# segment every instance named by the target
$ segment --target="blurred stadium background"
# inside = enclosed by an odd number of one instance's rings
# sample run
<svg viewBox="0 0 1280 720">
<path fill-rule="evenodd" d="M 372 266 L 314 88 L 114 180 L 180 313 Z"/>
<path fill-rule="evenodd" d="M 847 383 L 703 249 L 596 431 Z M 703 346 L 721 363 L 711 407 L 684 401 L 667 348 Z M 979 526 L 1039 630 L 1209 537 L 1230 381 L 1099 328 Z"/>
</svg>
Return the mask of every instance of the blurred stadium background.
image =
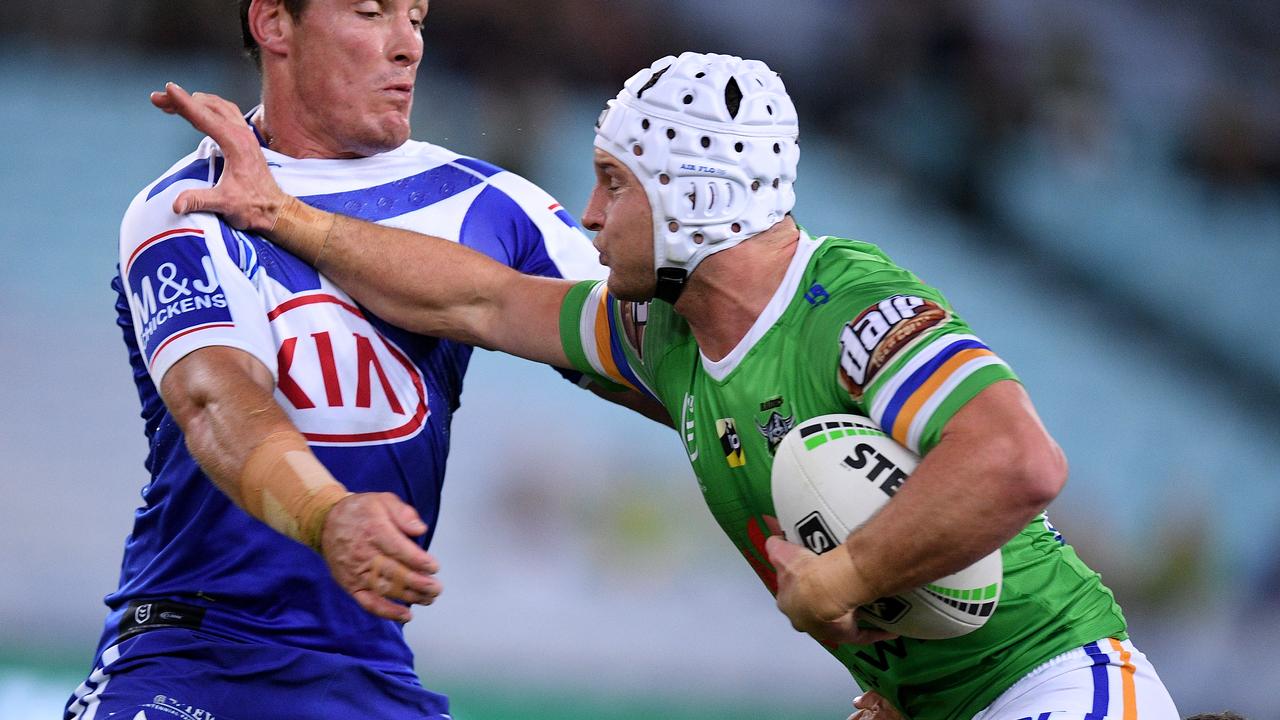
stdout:
<svg viewBox="0 0 1280 720">
<path fill-rule="evenodd" d="M 982 1 L 715 0 L 439 0 L 432 5 L 415 116 L 415 135 L 502 164 L 542 184 L 576 214 L 586 202 L 593 118 L 626 77 L 663 54 L 689 49 L 760 56 L 783 74 L 802 114 L 802 158 L 797 216 L 811 231 L 868 239 L 945 291 L 968 320 L 1018 370 L 1074 468 L 1067 492 L 1050 509 L 1059 527 L 1120 597 L 1138 644 L 1151 657 L 1185 713 L 1232 707 L 1255 719 L 1280 717 L 1274 688 L 1280 687 L 1280 561 L 1280 324 L 1275 315 L 1280 264 L 1280 13 L 1274 0 Z M 453 696 L 457 718 L 839 718 L 857 689 L 839 666 L 789 627 L 705 511 L 674 435 L 591 399 L 533 364 L 478 352 L 464 399 L 436 545 L 448 591 L 407 628 L 426 683 Z M 170 79 L 253 105 L 258 87 L 252 66 L 239 55 L 235 0 L 66 0 L 59 3 L 0 3 L 0 305 L 0 409 L 0 718 L 52 718 L 87 670 L 145 472 L 143 433 L 109 292 L 121 212 L 136 191 L 196 145 L 195 132 L 150 108 L 145 94 Z"/>
</svg>

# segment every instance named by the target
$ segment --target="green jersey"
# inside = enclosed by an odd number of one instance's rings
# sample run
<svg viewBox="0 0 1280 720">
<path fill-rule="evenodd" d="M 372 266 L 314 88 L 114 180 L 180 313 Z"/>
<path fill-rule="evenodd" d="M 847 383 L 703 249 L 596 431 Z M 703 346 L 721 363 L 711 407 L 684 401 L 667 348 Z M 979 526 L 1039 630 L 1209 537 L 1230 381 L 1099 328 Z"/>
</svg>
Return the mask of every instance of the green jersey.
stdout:
<svg viewBox="0 0 1280 720">
<path fill-rule="evenodd" d="M 778 290 L 741 342 L 724 358 L 714 361 L 703 356 L 686 322 L 667 303 L 639 304 L 616 301 L 602 282 L 576 284 L 563 305 L 560 330 L 566 352 L 577 368 L 607 385 L 633 388 L 656 398 L 667 408 L 683 440 L 706 501 L 714 517 L 772 592 L 776 590 L 776 576 L 765 555 L 766 517 L 774 515 L 770 482 L 773 451 L 795 422 L 828 413 L 853 412 L 870 417 L 902 445 L 923 456 L 937 443 L 942 428 L 960 407 L 993 382 L 1016 379 L 1009 367 L 972 333 L 939 292 L 895 264 L 874 245 L 840 238 L 812 238 L 802 232 L 797 251 Z M 914 720 L 969 719 L 1027 673 L 1057 655 L 1104 637 L 1126 638 L 1125 621 L 1110 592 L 1041 515 L 1002 548 L 1004 583 L 996 612 L 982 628 L 959 638 L 928 641 L 900 638 L 867 646 L 844 645 L 831 650 L 864 688 L 878 691 Z"/>
</svg>

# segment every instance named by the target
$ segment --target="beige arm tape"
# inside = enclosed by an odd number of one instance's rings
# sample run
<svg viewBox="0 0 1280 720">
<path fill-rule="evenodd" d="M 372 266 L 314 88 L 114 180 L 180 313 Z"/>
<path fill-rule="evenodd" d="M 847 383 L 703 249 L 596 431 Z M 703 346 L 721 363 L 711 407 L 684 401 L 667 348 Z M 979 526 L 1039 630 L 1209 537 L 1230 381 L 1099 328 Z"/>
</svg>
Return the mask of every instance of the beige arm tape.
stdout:
<svg viewBox="0 0 1280 720">
<path fill-rule="evenodd" d="M 803 603 L 818 618 L 828 622 L 838 619 L 858 606 L 875 599 L 875 595 L 868 596 L 869 584 L 846 545 L 842 545 L 815 558 L 811 569 L 799 577 L 800 583 L 797 595 L 804 598 Z"/>
<path fill-rule="evenodd" d="M 330 474 L 312 453 L 304 438 L 297 431 L 279 431 L 271 434 L 252 450 L 241 473 L 240 492 L 245 510 L 279 532 L 320 552 L 322 531 L 329 512 L 338 501 L 352 494 Z"/>
<path fill-rule="evenodd" d="M 337 219 L 337 215 L 312 208 L 291 195 L 283 204 L 268 234 L 273 238 L 284 237 L 288 238 L 287 246 L 298 256 L 313 266 L 318 267 Z"/>
</svg>

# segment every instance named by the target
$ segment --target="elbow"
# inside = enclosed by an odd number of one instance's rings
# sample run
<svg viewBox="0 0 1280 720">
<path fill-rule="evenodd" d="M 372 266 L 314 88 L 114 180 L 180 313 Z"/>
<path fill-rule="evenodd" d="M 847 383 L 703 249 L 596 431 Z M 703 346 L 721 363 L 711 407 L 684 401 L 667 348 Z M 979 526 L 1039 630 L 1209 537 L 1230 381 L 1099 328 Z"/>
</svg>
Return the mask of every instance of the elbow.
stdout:
<svg viewBox="0 0 1280 720">
<path fill-rule="evenodd" d="M 996 444 L 996 452 L 991 456 L 993 466 L 991 470 L 994 476 L 1002 478 L 1001 491 L 1009 510 L 1016 510 L 1030 518 L 1040 512 L 1059 495 L 1066 483 L 1068 468 L 1066 458 L 1060 447 L 1047 434 L 1032 440 L 1008 438 Z"/>
<path fill-rule="evenodd" d="M 1037 514 L 1059 495 L 1065 486 L 1068 474 L 1068 465 L 1065 455 L 1056 442 L 1046 435 L 1041 442 L 1025 445 L 1016 466 L 1016 480 L 1021 489 L 1021 500 L 1030 511 Z"/>
<path fill-rule="evenodd" d="M 1066 456 L 1058 444 L 1049 438 L 1025 471 L 1030 495 L 1037 512 L 1042 510 L 1060 494 L 1066 485 L 1066 477 L 1068 470 L 1066 463 Z"/>
</svg>

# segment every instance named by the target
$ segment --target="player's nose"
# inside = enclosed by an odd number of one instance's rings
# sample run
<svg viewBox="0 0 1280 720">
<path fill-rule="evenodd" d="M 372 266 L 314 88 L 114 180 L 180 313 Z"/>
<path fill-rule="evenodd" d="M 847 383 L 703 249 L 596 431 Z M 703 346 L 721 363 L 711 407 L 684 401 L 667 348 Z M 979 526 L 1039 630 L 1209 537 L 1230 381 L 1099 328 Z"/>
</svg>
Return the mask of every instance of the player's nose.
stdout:
<svg viewBox="0 0 1280 720">
<path fill-rule="evenodd" d="M 424 42 L 420 27 L 407 17 L 402 17 L 395 20 L 392 24 L 391 34 L 387 46 L 387 53 L 390 59 L 397 65 L 406 66 L 416 65 L 422 58 Z"/>
</svg>

